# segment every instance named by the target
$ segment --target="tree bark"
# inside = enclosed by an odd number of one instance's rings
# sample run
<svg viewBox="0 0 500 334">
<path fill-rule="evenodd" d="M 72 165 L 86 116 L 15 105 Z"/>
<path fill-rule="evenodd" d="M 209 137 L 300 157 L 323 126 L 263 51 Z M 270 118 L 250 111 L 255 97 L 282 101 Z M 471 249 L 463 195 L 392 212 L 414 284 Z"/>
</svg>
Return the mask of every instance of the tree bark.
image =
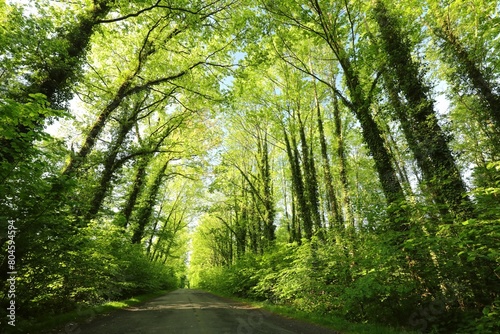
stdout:
<svg viewBox="0 0 500 334">
<path fill-rule="evenodd" d="M 418 65 L 412 60 L 410 48 L 396 19 L 391 16 L 381 1 L 377 1 L 375 9 L 375 15 L 381 34 L 381 41 L 390 61 L 389 75 L 393 75 L 397 89 L 403 93 L 407 101 L 407 108 L 396 113 L 400 120 L 407 140 L 435 200 L 439 206 L 446 206 L 451 212 L 453 216 L 465 219 L 473 216 L 474 206 L 466 194 L 466 188 L 462 180 L 448 144 L 448 140 L 439 125 L 434 110 L 433 102 L 427 96 L 429 89 L 423 82 L 423 74 Z"/>
<path fill-rule="evenodd" d="M 262 199 L 265 211 L 264 226 L 264 236 L 267 242 L 268 246 L 274 242 L 275 238 L 275 226 L 274 222 L 275 216 L 275 211 L 272 190 L 272 185 L 271 170 L 269 158 L 269 151 L 267 139 L 267 131 L 262 136 L 262 134 L 259 128 L 257 131 L 257 151 L 260 158 L 258 159 L 259 177 L 262 189 Z"/>
<path fill-rule="evenodd" d="M 132 238 L 131 240 L 133 244 L 138 244 L 141 242 L 144 235 L 145 228 L 150 218 L 154 208 L 159 190 L 165 176 L 165 172 L 169 163 L 168 159 L 160 168 L 156 175 L 154 179 L 153 184 L 148 190 L 145 196 L 145 203 L 139 210 L 137 217 L 137 226 L 135 226 Z"/>
<path fill-rule="evenodd" d="M 350 228 L 354 228 L 354 217 L 352 212 L 349 186 L 347 174 L 347 161 L 345 153 L 345 146 L 344 139 L 342 131 L 342 121 L 338 101 L 336 94 L 333 94 L 333 112 L 335 128 L 335 135 L 337 142 L 337 155 L 339 163 L 339 174 L 340 180 L 342 187 L 342 203 L 344 208 L 345 216 L 345 222 L 349 223 Z M 341 227 L 344 229 L 344 226 Z"/>
<path fill-rule="evenodd" d="M 124 223 L 123 228 L 126 229 L 129 225 L 133 211 L 137 202 L 137 200 L 144 187 L 146 180 L 145 181 L 146 174 L 146 170 L 150 160 L 151 160 L 151 156 L 144 156 L 139 159 L 138 166 L 136 174 L 132 188 L 130 192 L 126 203 L 122 211 L 124 218 Z"/>
<path fill-rule="evenodd" d="M 85 13 L 79 15 L 77 23 L 67 32 L 57 37 L 66 42 L 60 45 L 65 45 L 65 49 L 52 55 L 58 59 L 52 59 L 54 66 L 43 71 L 43 75 L 37 72 L 27 81 L 32 81 L 21 95 L 12 97 L 18 102 L 25 103 L 29 101 L 29 94 L 41 93 L 45 95 L 49 103 L 51 108 L 62 109 L 65 107 L 65 103 L 70 100 L 71 96 L 70 88 L 75 81 L 81 66 L 81 62 L 84 57 L 95 28 L 99 23 L 99 20 L 107 15 L 111 8 L 108 1 L 95 1 L 93 7 Z M 0 159 L 12 164 L 20 157 L 15 154 L 14 142 L 19 139 L 0 139 Z M 29 126 L 20 124 L 15 128 L 19 138 L 25 137 L 34 127 L 39 128 L 43 127 L 45 115 L 40 113 L 34 116 L 33 125 Z M 31 142 L 25 144 L 31 146 Z M 43 78 L 40 82 L 38 78 Z"/>
<path fill-rule="evenodd" d="M 297 117 L 299 125 L 299 135 L 301 148 L 303 172 L 305 195 L 310 214 L 311 214 L 312 226 L 315 232 L 321 235 L 321 231 L 322 227 L 321 222 L 321 218 L 319 206 L 319 196 L 317 176 L 314 161 L 313 153 L 308 144 L 305 131 L 305 126 L 301 118 L 300 108 L 297 108 Z"/>
<path fill-rule="evenodd" d="M 344 227 L 344 221 L 343 216 L 340 210 L 338 201 L 334 186 L 333 179 L 328 151 L 328 147 L 325 135 L 323 123 L 323 118 L 320 104 L 317 92 L 316 82 L 314 80 L 314 87 L 316 110 L 317 123 L 319 135 L 324 176 L 327 199 L 328 219 L 331 227 L 337 231 L 342 231 Z"/>
<path fill-rule="evenodd" d="M 119 128 L 117 138 L 112 144 L 111 148 L 109 149 L 108 154 L 104 163 L 104 168 L 100 178 L 98 187 L 95 192 L 90 204 L 90 208 L 86 214 L 85 220 L 88 221 L 93 218 L 94 218 L 100 209 L 103 201 L 109 189 L 112 178 L 116 170 L 116 159 L 123 143 L 126 137 L 134 125 L 134 121 L 130 119 L 125 119 Z"/>
<path fill-rule="evenodd" d="M 291 167 L 292 177 L 292 187 L 294 191 L 298 207 L 298 218 L 302 221 L 305 237 L 310 240 L 313 234 L 313 223 L 306 197 L 304 182 L 302 176 L 299 159 L 299 155 L 296 142 L 292 134 L 292 140 L 290 140 L 285 128 L 283 129 L 288 159 Z"/>
<path fill-rule="evenodd" d="M 500 96 L 496 93 L 492 85 L 481 70 L 478 65 L 473 59 L 466 48 L 462 44 L 452 29 L 449 22 L 445 22 L 442 27 L 434 29 L 434 33 L 443 40 L 445 44 L 452 53 L 456 61 L 457 68 L 467 77 L 482 101 L 488 115 L 481 118 L 486 118 L 490 120 L 494 123 L 495 145 L 500 145 Z"/>
</svg>

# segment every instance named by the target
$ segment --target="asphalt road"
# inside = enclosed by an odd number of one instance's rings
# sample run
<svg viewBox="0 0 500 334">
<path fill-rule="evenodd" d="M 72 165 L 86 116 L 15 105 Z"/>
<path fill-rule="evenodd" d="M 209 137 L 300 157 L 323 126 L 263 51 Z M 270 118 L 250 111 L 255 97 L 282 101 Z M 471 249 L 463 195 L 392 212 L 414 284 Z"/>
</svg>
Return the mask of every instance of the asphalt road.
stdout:
<svg viewBox="0 0 500 334">
<path fill-rule="evenodd" d="M 136 307 L 132 307 L 115 312 L 110 315 L 97 317 L 88 323 L 75 325 L 68 324 L 65 329 L 58 333 L 77 334 L 154 334 L 158 333 L 187 334 L 314 334 L 340 334 L 335 331 L 303 322 L 275 315 L 249 305 L 213 295 L 199 290 L 179 289 Z"/>
</svg>

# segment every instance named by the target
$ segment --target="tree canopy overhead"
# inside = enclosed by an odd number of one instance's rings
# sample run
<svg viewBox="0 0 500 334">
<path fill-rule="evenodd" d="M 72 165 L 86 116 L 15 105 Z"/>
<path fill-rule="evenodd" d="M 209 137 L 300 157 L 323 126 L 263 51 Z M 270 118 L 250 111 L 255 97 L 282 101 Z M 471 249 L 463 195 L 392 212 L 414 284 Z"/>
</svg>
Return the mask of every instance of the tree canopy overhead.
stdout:
<svg viewBox="0 0 500 334">
<path fill-rule="evenodd" d="M 0 1 L 0 186 L 2 310 L 11 304 L 8 279 L 14 277 L 16 284 L 15 304 L 19 321 L 27 326 L 35 318 L 153 290 L 175 288 L 187 275 L 194 286 L 264 300 L 319 314 L 335 314 L 357 322 L 374 322 L 436 332 L 495 333 L 499 330 L 500 152 L 500 108 L 499 7 L 491 1 L 368 1 L 334 0 L 252 1 L 242 0 L 32 1 Z"/>
</svg>

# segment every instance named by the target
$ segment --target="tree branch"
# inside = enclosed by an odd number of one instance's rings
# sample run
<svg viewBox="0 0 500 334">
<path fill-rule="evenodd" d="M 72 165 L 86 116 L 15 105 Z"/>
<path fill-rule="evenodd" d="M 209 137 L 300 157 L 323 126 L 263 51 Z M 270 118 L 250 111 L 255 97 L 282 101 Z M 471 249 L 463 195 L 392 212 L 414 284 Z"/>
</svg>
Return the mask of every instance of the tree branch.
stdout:
<svg viewBox="0 0 500 334">
<path fill-rule="evenodd" d="M 125 20 L 132 17 L 136 17 L 140 15 L 145 12 L 152 10 L 159 7 L 160 6 L 158 6 L 161 1 L 162 0 L 158 0 L 155 4 L 151 6 L 138 11 L 139 12 L 129 14 L 118 18 L 110 19 L 102 19 L 97 21 L 98 24 L 105 23 L 111 23 Z"/>
</svg>

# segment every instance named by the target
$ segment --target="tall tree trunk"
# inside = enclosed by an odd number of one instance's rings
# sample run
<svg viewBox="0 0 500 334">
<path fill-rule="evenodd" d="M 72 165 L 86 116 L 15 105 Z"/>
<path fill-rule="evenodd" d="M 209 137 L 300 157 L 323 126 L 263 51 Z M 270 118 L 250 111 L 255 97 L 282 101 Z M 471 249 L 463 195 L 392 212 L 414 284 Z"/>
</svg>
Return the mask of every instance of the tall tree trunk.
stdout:
<svg viewBox="0 0 500 334">
<path fill-rule="evenodd" d="M 157 243 L 158 242 L 162 239 L 162 238 L 168 226 L 169 221 L 170 222 L 174 212 L 177 208 L 182 194 L 181 190 L 177 195 L 173 204 L 164 222 L 160 232 L 159 235 Z M 148 245 L 148 249 L 147 253 L 149 254 L 149 251 L 152 245 L 152 243 L 153 239 L 156 234 L 155 231 L 156 231 L 157 223 L 159 222 L 159 218 L 164 206 L 163 204 L 162 204 L 158 213 L 153 230 L 150 237 L 150 241 Z M 157 249 L 157 247 L 155 247 L 153 255 L 150 257 L 153 259 L 155 258 L 155 254 Z"/>
<path fill-rule="evenodd" d="M 255 214 L 255 209 L 252 205 L 252 207 L 249 207 L 248 214 L 248 228 L 250 240 L 250 245 L 251 249 L 254 254 L 258 254 L 259 252 L 260 242 L 259 242 L 261 234 L 260 230 L 258 228 L 259 217 Z"/>
<path fill-rule="evenodd" d="M 85 220 L 88 221 L 93 218 L 94 218 L 100 209 L 103 201 L 110 186 L 111 180 L 117 166 L 115 166 L 117 157 L 123 142 L 135 123 L 133 119 L 125 119 L 120 126 L 116 140 L 112 144 L 104 163 L 104 168 L 100 178 L 98 188 L 95 190 L 94 195 L 91 201 L 89 210 L 86 214 Z"/>
<path fill-rule="evenodd" d="M 330 160 L 328 152 L 328 147 L 324 130 L 322 113 L 317 91 L 316 83 L 314 80 L 314 90 L 315 98 L 317 123 L 319 135 L 324 177 L 327 199 L 328 218 L 330 226 L 337 231 L 342 231 L 344 227 L 344 220 L 340 210 L 336 193 L 334 188 L 333 177 L 331 171 Z"/>
<path fill-rule="evenodd" d="M 79 167 L 86 159 L 92 150 L 102 130 L 103 130 L 111 115 L 120 105 L 125 98 L 147 91 L 153 87 L 166 83 L 179 78 L 187 74 L 194 68 L 200 65 L 203 62 L 198 62 L 172 75 L 149 81 L 139 84 L 134 84 L 134 80 L 139 76 L 149 57 L 154 54 L 156 50 L 152 42 L 149 40 L 150 34 L 158 25 L 154 25 L 146 36 L 143 41 L 142 46 L 137 55 L 138 61 L 134 69 L 125 78 L 112 99 L 101 112 L 91 127 L 80 149 L 76 154 L 71 156 L 68 163 L 61 174 L 66 177 L 72 176 Z M 183 30 L 175 30 L 167 37 L 172 38 Z M 166 95 L 172 94 L 172 91 Z"/>
<path fill-rule="evenodd" d="M 245 254 L 246 250 L 246 244 L 247 226 L 246 222 L 247 218 L 246 209 L 243 204 L 235 203 L 235 230 L 236 252 L 237 258 L 241 258 Z"/>
<path fill-rule="evenodd" d="M 264 230 L 263 226 L 265 223 L 263 218 L 262 211 L 260 205 L 260 201 L 257 199 L 258 193 L 251 191 L 250 194 L 252 206 L 251 205 L 252 211 L 251 209 L 252 214 L 251 216 L 250 225 L 252 229 L 255 234 L 255 241 L 254 239 L 257 254 L 262 254 L 265 246 L 265 243 L 263 238 L 264 234 Z"/>
<path fill-rule="evenodd" d="M 265 211 L 264 224 L 264 236 L 268 244 L 271 245 L 275 239 L 275 224 L 274 226 L 275 212 L 272 190 L 272 185 L 271 170 L 269 158 L 269 151 L 267 139 L 267 131 L 262 136 L 262 134 L 259 128 L 257 131 L 257 149 L 259 157 L 258 161 L 258 165 L 260 177 L 259 176 L 262 188 L 262 195 L 261 195 Z"/>
<path fill-rule="evenodd" d="M 283 128 L 285 142 L 286 146 L 287 154 L 291 168 L 292 176 L 292 187 L 294 191 L 298 207 L 298 216 L 303 225 L 305 237 L 310 240 L 313 234 L 313 223 L 310 211 L 310 208 L 307 201 L 304 183 L 300 166 L 298 149 L 293 134 L 290 140 L 285 128 Z"/>
<path fill-rule="evenodd" d="M 291 220 L 292 228 L 292 233 L 291 237 L 293 242 L 301 243 L 302 235 L 302 230 L 301 225 L 299 220 L 300 216 L 297 212 L 297 200 L 296 195 L 292 193 L 291 203 L 292 205 L 292 222 Z"/>
<path fill-rule="evenodd" d="M 138 197 L 144 188 L 145 182 L 146 170 L 153 156 L 154 152 L 158 151 L 164 142 L 174 130 L 178 129 L 183 122 L 185 118 L 174 116 L 165 122 L 169 125 L 164 129 L 164 133 L 160 136 L 159 140 L 155 143 L 151 150 L 140 156 L 137 165 L 138 165 L 136 174 L 133 185 L 125 205 L 122 211 L 124 218 L 123 228 L 127 228 L 131 219 L 132 213 L 137 201 Z M 139 142 L 143 142 L 140 138 Z"/>
<path fill-rule="evenodd" d="M 98 137 L 108 120 L 112 112 L 116 110 L 126 96 L 131 85 L 134 75 L 126 79 L 122 84 L 113 98 L 99 115 L 92 126 L 83 143 L 80 149 L 76 154 L 71 156 L 69 161 L 63 171 L 62 176 L 71 177 L 82 163 L 85 161 L 93 148 Z"/>
<path fill-rule="evenodd" d="M 122 211 L 124 218 L 123 228 L 127 228 L 130 222 L 133 211 L 137 202 L 137 200 L 145 185 L 146 179 L 146 170 L 152 156 L 142 156 L 139 160 L 135 178 L 130 192 L 126 203 Z"/>
<path fill-rule="evenodd" d="M 105 17 L 112 8 L 113 1 L 105 0 L 94 1 L 94 4 L 90 10 L 79 16 L 78 24 L 72 26 L 69 30 L 58 37 L 66 42 L 64 51 L 56 53 L 54 56 L 60 58 L 59 60 L 53 60 L 50 62 L 57 65 L 49 68 L 42 81 L 32 83 L 27 89 L 26 94 L 37 93 L 41 93 L 45 95 L 52 107 L 60 108 L 64 107 L 64 104 L 71 99 L 70 89 L 80 68 L 91 38 L 101 19 Z"/>
<path fill-rule="evenodd" d="M 371 115 L 368 102 L 361 97 L 359 92 L 360 88 L 357 76 L 351 78 L 351 91 L 353 91 L 355 98 L 353 99 L 354 111 L 361 125 L 363 136 L 365 141 L 374 160 L 379 179 L 381 183 L 382 189 L 390 207 L 401 212 L 397 208 L 401 202 L 405 200 L 404 191 L 397 177 L 396 171 L 392 164 L 392 159 L 390 154 L 385 146 L 382 136 L 382 132 Z M 397 230 L 404 230 L 407 228 L 398 224 L 395 220 L 397 213 L 391 212 L 393 227 Z"/>
<path fill-rule="evenodd" d="M 350 228 L 354 228 L 354 218 L 351 207 L 349 185 L 347 175 L 347 161 L 345 153 L 345 148 L 344 139 L 342 131 L 342 123 L 337 96 L 336 94 L 333 94 L 333 112 L 335 128 L 335 135 L 337 142 L 337 156 L 339 163 L 339 176 L 343 191 L 342 194 L 342 201 L 344 209 L 345 215 L 345 220 L 347 224 L 349 224 Z M 341 230 L 343 230 L 345 226 L 341 226 Z"/>
<path fill-rule="evenodd" d="M 433 29 L 435 34 L 444 41 L 447 50 L 451 51 L 453 57 L 456 62 L 453 63 L 469 80 L 482 102 L 483 106 L 486 110 L 486 115 L 481 115 L 480 121 L 487 119 L 493 122 L 494 126 L 492 133 L 494 136 L 494 144 L 498 150 L 500 143 L 500 95 L 497 94 L 493 85 L 486 77 L 485 73 L 480 69 L 478 64 L 469 53 L 467 49 L 461 42 L 452 29 L 449 21 L 444 21 L 441 27 Z"/>
<path fill-rule="evenodd" d="M 160 168 L 155 177 L 152 186 L 148 190 L 145 196 L 145 202 L 143 206 L 139 209 L 137 216 L 137 224 L 134 229 L 133 235 L 131 240 L 133 244 L 139 244 L 141 241 L 144 235 L 145 228 L 150 218 L 153 211 L 157 196 L 161 185 L 165 176 L 165 172 L 169 163 L 168 159 Z"/>
<path fill-rule="evenodd" d="M 343 72 L 351 101 L 349 101 L 332 85 L 335 94 L 341 98 L 356 116 L 361 126 L 363 138 L 374 160 L 379 179 L 386 199 L 389 205 L 389 215 L 392 230 L 406 230 L 406 225 L 399 223 L 404 220 L 398 219 L 401 215 L 405 216 L 408 214 L 401 208 L 400 203 L 405 200 L 403 189 L 397 177 L 397 173 L 391 163 L 392 160 L 389 153 L 385 147 L 384 142 L 381 135 L 381 131 L 371 115 L 370 108 L 371 100 L 370 93 L 364 93 L 359 74 L 356 68 L 352 63 L 346 50 L 343 45 L 336 26 L 324 12 L 319 1 L 316 0 L 311 2 L 311 9 L 315 12 L 318 17 L 318 23 L 323 31 L 322 36 L 336 57 Z"/>
<path fill-rule="evenodd" d="M 319 195 L 317 177 L 312 149 L 310 150 L 306 135 L 305 126 L 301 118 L 300 108 L 297 108 L 297 117 L 299 124 L 299 133 L 302 157 L 306 200 L 309 207 L 309 211 L 311 215 L 313 228 L 316 232 L 321 234 L 322 225 L 321 224 L 321 220 L 319 200 Z"/>
<path fill-rule="evenodd" d="M 173 230 L 171 237 L 168 241 L 167 247 L 161 252 L 164 257 L 163 264 L 165 264 L 169 256 L 177 234 L 185 225 L 182 224 L 185 216 L 186 208 L 184 208 L 179 219 L 174 223 Z M 164 238 L 164 234 L 166 227 L 166 222 L 162 229 L 162 232 L 159 237 L 155 245 L 154 254 L 159 252 L 161 246 Z M 158 257 L 153 257 L 154 261 L 156 261 Z"/>
<path fill-rule="evenodd" d="M 392 134 L 388 126 L 387 125 L 385 132 L 386 135 L 385 140 L 389 149 L 389 151 L 394 158 L 394 164 L 402 181 L 402 184 L 406 193 L 410 196 L 414 195 L 411 187 L 410 180 L 405 163 L 403 155 L 402 155 L 397 143 Z"/>
<path fill-rule="evenodd" d="M 385 87 L 388 94 L 390 103 L 391 103 L 394 110 L 397 115 L 396 119 L 400 120 L 405 117 L 405 106 L 399 95 L 397 90 L 396 85 L 391 77 L 386 73 L 382 76 L 384 77 Z M 392 156 L 395 158 L 394 163 L 400 175 L 401 180 L 403 180 L 405 189 L 407 193 L 411 193 L 411 188 L 409 178 L 404 167 L 399 165 L 398 161 L 402 161 L 403 159 L 401 155 L 397 149 L 397 145 L 393 139 L 392 135 L 389 128 L 389 126 L 386 122 L 386 130 L 388 146 L 392 154 L 392 147 L 394 147 L 398 153 L 396 157 L 393 153 Z M 402 126 L 404 136 L 407 140 L 413 138 L 413 135 L 410 128 L 407 126 Z"/>
<path fill-rule="evenodd" d="M 398 89 L 404 94 L 408 104 L 404 114 L 397 112 L 399 117 L 410 147 L 429 187 L 438 205 L 448 207 L 453 216 L 465 219 L 473 216 L 474 206 L 466 194 L 466 188 L 462 180 L 449 147 L 447 139 L 439 125 L 434 110 L 433 102 L 427 96 L 429 89 L 423 82 L 423 74 L 419 69 L 418 64 L 412 60 L 410 48 L 396 18 L 391 16 L 381 1 L 377 1 L 375 9 L 375 15 L 381 34 L 381 40 L 390 61 L 390 72 L 393 76 Z"/>
<path fill-rule="evenodd" d="M 288 184 L 287 179 L 285 172 L 285 165 L 284 161 L 280 168 L 282 171 L 282 178 L 283 182 L 282 189 L 284 201 L 285 215 L 285 219 L 287 224 L 287 229 L 289 236 L 288 240 L 290 243 L 295 242 L 300 242 L 301 237 L 300 232 L 296 225 L 297 217 L 295 203 L 296 202 L 293 189 L 292 190 L 292 194 L 288 197 Z M 289 207 L 291 211 L 289 214 Z"/>
<path fill-rule="evenodd" d="M 110 5 L 111 1 L 103 0 L 105 1 L 94 1 L 94 6 L 89 10 L 77 17 L 77 23 L 64 33 L 57 37 L 64 42 L 65 49 L 54 54 L 55 59 L 52 59 L 50 63 L 55 65 L 45 70 L 43 74 L 37 73 L 27 81 L 31 81 L 22 96 L 13 96 L 14 99 L 23 103 L 28 102 L 30 94 L 41 93 L 45 95 L 52 108 L 64 108 L 64 104 L 71 99 L 71 94 L 70 89 L 80 70 L 81 64 L 96 26 L 99 24 L 99 20 L 106 16 L 111 9 Z M 0 158 L 12 164 L 18 159 L 13 146 L 15 140 L 4 139 L 0 139 Z M 36 114 L 31 126 L 19 124 L 16 129 L 19 139 L 27 134 L 35 127 L 42 127 L 45 119 L 45 114 Z M 24 143 L 27 145 L 32 145 L 32 143 Z M 38 78 L 42 78 L 41 82 Z"/>
<path fill-rule="evenodd" d="M 242 184 L 242 206 L 241 211 L 242 209 L 241 216 L 241 236 L 245 235 L 245 239 L 240 240 L 244 242 L 241 246 L 244 254 L 247 250 L 247 244 L 246 239 L 247 235 L 249 240 L 251 243 L 251 237 L 252 239 L 250 228 L 249 219 L 250 219 L 248 203 L 248 194 L 245 188 L 244 184 Z"/>
<path fill-rule="evenodd" d="M 159 222 L 160 222 L 160 217 L 162 213 L 164 205 L 163 206 L 163 202 L 158 211 L 158 212 L 155 216 L 151 234 L 147 243 L 147 245 L 146 254 L 150 257 L 152 245 L 154 240 L 154 238 L 157 234 L 156 230 L 157 230 Z M 167 224 L 167 220 L 164 224 L 165 225 Z"/>
</svg>

